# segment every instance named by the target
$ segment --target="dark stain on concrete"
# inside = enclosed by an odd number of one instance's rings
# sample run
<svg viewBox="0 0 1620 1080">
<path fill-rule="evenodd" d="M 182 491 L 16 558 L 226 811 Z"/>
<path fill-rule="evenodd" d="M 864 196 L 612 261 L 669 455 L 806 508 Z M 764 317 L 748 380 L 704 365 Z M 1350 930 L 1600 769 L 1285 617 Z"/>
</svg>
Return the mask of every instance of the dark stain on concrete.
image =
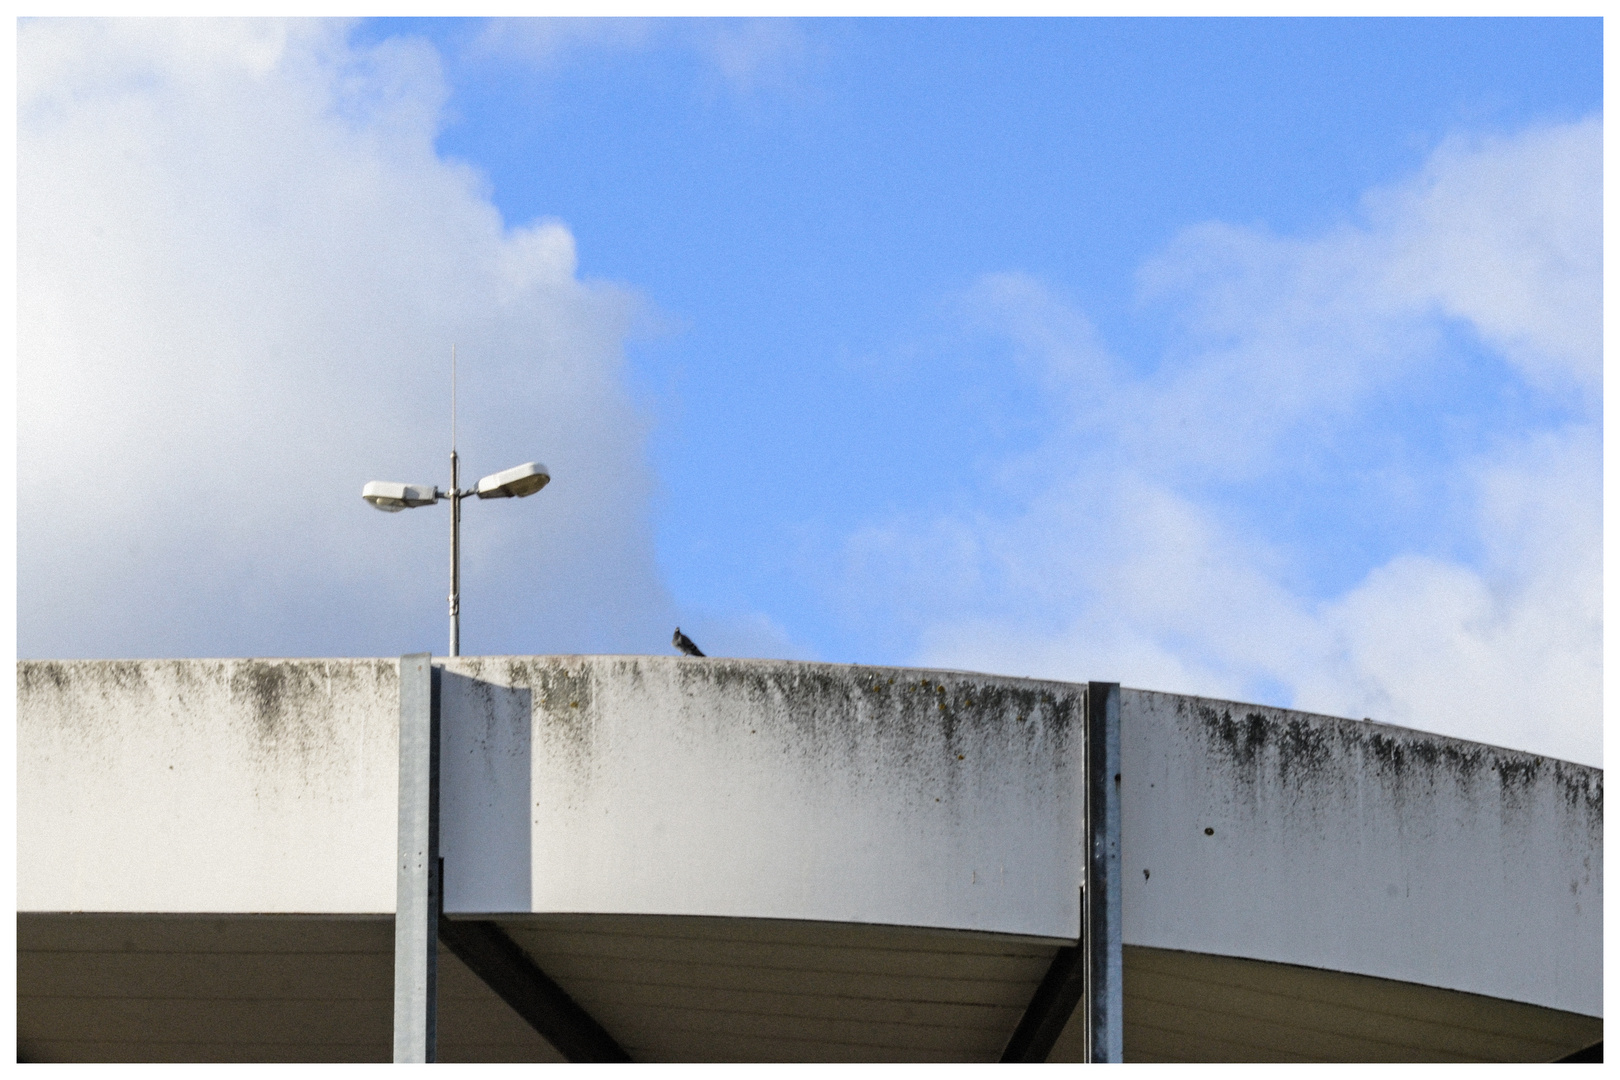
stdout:
<svg viewBox="0 0 1620 1080">
<path fill-rule="evenodd" d="M 1234 717 L 1230 709 L 1217 710 L 1209 704 L 1200 703 L 1196 707 L 1198 717 L 1217 746 L 1221 748 L 1224 757 L 1246 771 L 1252 772 L 1258 757 L 1268 744 L 1270 733 L 1265 718 L 1259 713 L 1251 712 L 1239 719 Z"/>
<path fill-rule="evenodd" d="M 1603 775 L 1601 771 L 1563 761 L 1549 759 L 1562 811 L 1567 815 L 1579 819 L 1582 825 L 1601 834 L 1603 818 Z"/>
<path fill-rule="evenodd" d="M 1516 815 L 1528 814 L 1533 800 L 1534 792 L 1542 773 L 1542 764 L 1540 759 L 1514 756 L 1504 757 L 1495 763 L 1499 785 L 1501 802 L 1505 812 Z"/>
<path fill-rule="evenodd" d="M 18 693 L 19 699 L 46 692 L 55 693 L 65 692 L 73 682 L 67 663 L 55 661 L 20 661 L 18 665 Z"/>
<path fill-rule="evenodd" d="M 351 695 L 365 683 L 380 689 L 391 684 L 397 695 L 398 661 L 249 660 L 226 662 L 230 699 L 245 706 L 260 760 L 296 762 L 305 781 L 313 779 L 313 769 L 329 769 L 346 751 L 335 744 L 345 741 L 349 733 L 340 729 L 333 702 Z"/>
<path fill-rule="evenodd" d="M 1278 740 L 1279 766 L 1285 780 L 1293 773 L 1316 774 L 1330 761 L 1332 752 L 1326 734 L 1317 726 L 1300 717 L 1296 716 L 1288 719 Z"/>
<path fill-rule="evenodd" d="M 1040 733 L 1052 738 L 1057 749 L 1068 750 L 1071 732 L 1078 729 L 1079 689 L 1060 697 L 1039 686 L 1012 686 L 969 676 L 950 678 L 935 676 L 923 678 L 902 670 L 838 668 L 833 665 L 755 670 L 736 665 L 713 669 L 711 678 L 718 688 L 740 687 L 747 696 L 763 700 L 791 701 L 793 707 L 782 709 L 782 718 L 817 743 L 842 742 L 852 748 L 873 740 L 899 748 L 934 743 L 950 758 L 968 744 L 985 742 L 1030 742 Z M 1035 719 L 1035 725 L 1018 728 L 1019 716 Z"/>
<path fill-rule="evenodd" d="M 164 738 L 184 741 L 190 732 L 240 726 L 251 759 L 269 766 L 268 775 L 285 776 L 288 763 L 304 786 L 336 779 L 348 766 L 351 733 L 343 725 L 375 711 L 377 698 L 397 692 L 397 661 L 388 659 L 280 660 L 25 661 L 18 664 L 19 723 L 33 726 L 44 738 L 69 736 L 85 754 L 115 755 L 127 731 L 152 730 Z"/>
<path fill-rule="evenodd" d="M 1534 755 L 1376 723 L 1172 695 L 1175 701 L 1175 714 L 1196 724 L 1212 763 L 1223 763 L 1233 782 L 1232 797 L 1257 813 L 1264 789 L 1304 808 L 1322 800 L 1350 798 L 1357 786 L 1371 780 L 1384 788 L 1399 814 L 1411 799 L 1423 799 L 1444 787 L 1454 787 L 1471 803 L 1491 789 L 1476 789 L 1481 780 L 1495 772 L 1494 795 L 1505 823 L 1531 814 L 1538 796 L 1550 779 L 1567 814 L 1582 818 L 1587 828 L 1601 828 L 1602 770 Z"/>
<path fill-rule="evenodd" d="M 961 791 L 978 772 L 1012 757 L 1054 786 L 1079 750 L 1084 687 L 956 673 L 846 665 L 744 661 L 723 658 L 559 657 L 462 659 L 456 667 L 466 674 L 533 688 L 536 726 L 547 733 L 547 743 L 571 759 L 571 771 L 587 782 L 595 752 L 599 678 L 623 687 L 670 679 L 677 709 L 646 718 L 648 723 L 678 721 L 700 729 L 730 724 L 741 735 L 819 768 L 831 767 L 851 785 L 893 780 L 901 774 L 928 788 L 928 798 Z"/>
<path fill-rule="evenodd" d="M 576 774 L 583 777 L 589 775 L 595 740 L 595 675 L 590 663 L 583 657 L 502 657 L 465 659 L 457 662 L 459 669 L 473 679 L 490 679 L 510 687 L 529 690 L 531 715 L 547 737 L 547 743 L 568 756 Z"/>
</svg>

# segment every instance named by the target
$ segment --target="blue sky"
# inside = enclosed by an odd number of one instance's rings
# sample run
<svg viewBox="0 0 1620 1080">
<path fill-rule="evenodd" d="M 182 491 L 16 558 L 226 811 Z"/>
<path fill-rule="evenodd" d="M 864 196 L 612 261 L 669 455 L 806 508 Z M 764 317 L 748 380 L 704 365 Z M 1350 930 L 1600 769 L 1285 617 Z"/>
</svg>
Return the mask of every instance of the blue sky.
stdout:
<svg viewBox="0 0 1620 1080">
<path fill-rule="evenodd" d="M 23 655 L 387 654 L 442 646 L 443 510 L 381 517 L 354 496 L 373 477 L 442 483 L 444 355 L 461 345 L 464 459 L 474 475 L 538 455 L 558 478 L 537 500 L 467 508 L 466 652 L 664 652 L 675 621 L 713 653 L 938 665 L 1186 690 L 1375 718 L 1597 761 L 1600 646 L 1601 24 L 1596 20 L 941 20 L 581 21 L 381 20 L 350 24 L 27 24 L 19 35 L 19 648 Z M 67 506 L 45 477 L 91 451 L 137 474 L 180 475 L 192 497 L 156 496 L 145 512 Z M 1546 709 L 1526 719 L 1501 702 L 1539 696 Z"/>
</svg>

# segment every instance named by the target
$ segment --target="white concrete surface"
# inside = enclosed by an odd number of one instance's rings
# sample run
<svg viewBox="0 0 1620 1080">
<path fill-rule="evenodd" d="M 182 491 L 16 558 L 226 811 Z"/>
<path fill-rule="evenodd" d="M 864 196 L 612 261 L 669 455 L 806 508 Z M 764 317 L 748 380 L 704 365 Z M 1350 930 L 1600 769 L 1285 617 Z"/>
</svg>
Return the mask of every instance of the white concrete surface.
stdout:
<svg viewBox="0 0 1620 1080">
<path fill-rule="evenodd" d="M 1122 692 L 1124 943 L 1281 962 L 1427 984 L 1597 1016 L 1602 1016 L 1602 772 L 1588 767 L 1394 727 L 1240 704 L 1128 689 Z"/>
<path fill-rule="evenodd" d="M 461 675 L 462 662 L 450 661 L 452 668 L 441 675 L 440 852 L 445 861 L 446 911 L 531 912 L 531 820 L 533 815 L 530 798 L 532 695 L 526 688 L 507 687 Z"/>
<path fill-rule="evenodd" d="M 810 919 L 973 929 L 1074 940 L 1078 933 L 1082 872 L 1079 786 L 1082 688 L 1074 685 L 955 673 L 765 661 L 640 657 L 464 658 L 446 664 L 471 682 L 447 681 L 455 708 L 446 713 L 443 821 L 447 911 L 522 911 L 523 889 L 508 872 L 524 863 L 518 837 L 501 825 L 499 846 L 488 843 L 494 807 L 515 805 L 524 716 L 532 716 L 530 910 Z M 477 796 L 452 797 L 452 776 Z"/>
<path fill-rule="evenodd" d="M 443 678 L 441 845 L 446 867 L 446 909 L 455 913 L 603 912 L 817 919 L 963 928 L 1072 940 L 1079 932 L 1081 687 L 995 677 L 768 662 L 632 657 L 456 659 Z M 392 912 L 396 821 L 397 661 L 192 661 L 25 663 L 19 667 L 19 908 L 32 911 L 257 912 Z"/>
<path fill-rule="evenodd" d="M 22 662 L 18 670 L 17 903 L 22 911 L 225 912 L 391 912 L 394 907 L 398 707 L 398 660 L 222 660 Z"/>
<path fill-rule="evenodd" d="M 444 678 L 442 837 L 451 912 L 715 915 L 963 928 L 1058 940 L 1078 931 L 1081 686 L 944 672 L 756 661 L 631 657 L 495 658 L 451 660 Z M 1121 696 L 1125 944 L 1264 960 L 1418 983 L 1601 1016 L 1602 772 L 1592 768 L 1356 721 L 1126 689 Z M 394 902 L 398 714 L 397 660 L 21 662 L 18 687 L 18 903 L 20 911 L 392 913 Z"/>
</svg>

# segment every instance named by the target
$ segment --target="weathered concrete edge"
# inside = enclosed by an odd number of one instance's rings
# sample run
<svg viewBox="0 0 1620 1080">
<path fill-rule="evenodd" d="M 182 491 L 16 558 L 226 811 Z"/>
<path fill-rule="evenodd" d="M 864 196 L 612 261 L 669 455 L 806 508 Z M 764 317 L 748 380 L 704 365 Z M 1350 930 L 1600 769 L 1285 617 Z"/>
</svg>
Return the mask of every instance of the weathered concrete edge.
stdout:
<svg viewBox="0 0 1620 1080">
<path fill-rule="evenodd" d="M 1335 729 L 1367 738 L 1406 744 L 1421 743 L 1466 753 L 1485 753 L 1494 758 L 1538 762 L 1556 772 L 1568 771 L 1589 777 L 1600 801 L 1602 769 L 1565 760 L 1365 719 L 1354 719 L 1220 699 L 1132 690 L 1137 693 L 1181 699 L 1242 716 L 1249 713 L 1267 714 L 1280 722 L 1293 721 Z M 954 678 L 977 679 L 1071 692 L 1078 684 L 949 669 L 897 668 L 879 665 L 807 664 L 791 661 L 725 660 L 729 664 L 745 665 L 759 663 L 787 668 L 802 667 L 847 671 L 902 671 L 917 675 L 941 675 Z M 176 667 L 197 664 L 239 664 L 270 667 L 283 663 L 337 666 L 348 664 L 395 664 L 394 658 L 314 658 L 286 661 L 246 658 L 237 660 L 19 661 L 19 697 L 23 687 L 22 673 L 27 666 L 54 664 L 83 665 L 122 664 Z M 559 656 L 520 658 L 531 661 L 541 659 L 552 662 L 613 660 L 617 658 L 565 653 Z M 660 657 L 650 658 L 673 663 L 703 663 L 682 658 Z M 617 659 L 640 660 L 649 658 L 628 656 Z M 1324 970 L 1342 970 L 1325 966 Z"/>
<path fill-rule="evenodd" d="M 1133 689 L 1125 691 L 1135 722 L 1127 721 L 1127 852 L 1136 873 L 1127 875 L 1127 943 L 1276 962 L 1443 987 L 1594 1016 L 1602 1015 L 1602 768 L 1401 726 L 1199 696 Z M 1366 927 L 1347 936 L 1333 927 Z"/>
<path fill-rule="evenodd" d="M 1373 734 L 1388 733 L 1392 738 L 1443 743 L 1489 751 L 1499 755 L 1510 755 L 1540 760 L 1587 771 L 1601 777 L 1604 768 L 1531 751 L 1431 732 L 1367 718 L 1353 718 L 1284 707 L 1147 688 L 1122 686 L 1122 692 L 1175 698 L 1236 711 L 1282 714 L 1305 721 L 1341 725 L 1353 725 L 1357 728 L 1377 729 Z"/>
</svg>

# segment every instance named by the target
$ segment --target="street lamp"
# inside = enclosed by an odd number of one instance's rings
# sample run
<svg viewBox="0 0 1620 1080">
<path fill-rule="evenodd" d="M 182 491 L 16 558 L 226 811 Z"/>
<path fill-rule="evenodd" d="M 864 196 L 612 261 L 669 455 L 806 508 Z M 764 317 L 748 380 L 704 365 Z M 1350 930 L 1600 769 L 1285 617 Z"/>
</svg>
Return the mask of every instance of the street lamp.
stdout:
<svg viewBox="0 0 1620 1080">
<path fill-rule="evenodd" d="M 369 504 L 384 512 L 396 513 L 406 509 L 435 504 L 443 498 L 451 504 L 450 579 L 449 608 L 450 623 L 449 656 L 459 656 L 459 547 L 460 505 L 462 499 L 474 495 L 481 499 L 525 497 L 541 490 L 551 479 L 547 467 L 537 462 L 529 462 L 483 477 L 473 487 L 463 490 L 458 487 L 459 466 L 455 435 L 455 354 L 452 350 L 452 448 L 450 458 L 450 489 L 442 492 L 436 486 L 373 481 L 364 486 L 362 496 Z"/>
</svg>

